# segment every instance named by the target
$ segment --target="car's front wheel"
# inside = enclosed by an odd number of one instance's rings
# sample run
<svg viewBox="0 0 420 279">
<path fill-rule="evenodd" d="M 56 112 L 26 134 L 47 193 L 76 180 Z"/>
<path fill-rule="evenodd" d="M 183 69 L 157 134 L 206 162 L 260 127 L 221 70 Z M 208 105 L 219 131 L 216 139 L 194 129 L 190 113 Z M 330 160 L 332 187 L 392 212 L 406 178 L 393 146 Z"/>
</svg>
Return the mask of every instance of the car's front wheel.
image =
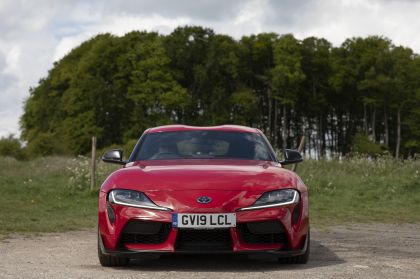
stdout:
<svg viewBox="0 0 420 279">
<path fill-rule="evenodd" d="M 307 242 L 306 249 L 304 254 L 296 256 L 284 258 L 279 258 L 279 262 L 281 263 L 288 264 L 305 264 L 307 263 L 309 259 L 310 249 L 310 232 L 308 229 Z"/>
<path fill-rule="evenodd" d="M 123 257 L 114 256 L 110 255 L 103 254 L 100 245 L 100 237 L 98 232 L 98 256 L 100 264 L 105 267 L 113 267 L 124 266 L 128 264 L 129 262 L 129 258 Z"/>
</svg>

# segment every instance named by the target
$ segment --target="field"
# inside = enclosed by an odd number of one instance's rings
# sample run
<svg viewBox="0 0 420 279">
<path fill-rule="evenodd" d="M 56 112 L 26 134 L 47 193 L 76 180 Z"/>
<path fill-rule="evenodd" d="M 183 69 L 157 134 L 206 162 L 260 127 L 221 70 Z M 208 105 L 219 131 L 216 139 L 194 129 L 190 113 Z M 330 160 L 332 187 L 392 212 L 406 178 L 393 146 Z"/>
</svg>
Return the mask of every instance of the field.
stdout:
<svg viewBox="0 0 420 279">
<path fill-rule="evenodd" d="M 395 223 L 420 222 L 420 160 L 397 162 L 389 158 L 381 158 L 374 161 L 363 158 L 355 158 L 342 161 L 315 161 L 309 160 L 299 165 L 297 171 L 307 185 L 310 191 L 311 221 L 313 225 L 318 226 L 358 222 L 376 222 Z M 19 233 L 57 232 L 95 226 L 97 217 L 97 190 L 89 191 L 88 162 L 86 158 L 47 157 L 28 161 L 19 161 L 9 158 L 0 158 L 0 235 Z M 98 185 L 113 170 L 115 166 L 99 163 Z"/>
<path fill-rule="evenodd" d="M 88 170 L 88 161 L 84 158 L 48 157 L 27 161 L 20 161 L 10 158 L 0 158 L 0 235 L 12 233 L 57 232 L 95 226 L 97 218 L 97 191 L 89 191 L 88 186 L 89 181 Z M 103 181 L 105 172 L 111 172 L 113 166 L 102 164 L 99 164 L 100 174 L 99 180 Z"/>
<path fill-rule="evenodd" d="M 308 160 L 298 166 L 297 171 L 309 189 L 311 222 L 316 225 L 330 225 L 346 223 L 367 222 L 402 223 L 420 222 L 420 160 L 395 161 L 391 158 L 381 158 L 374 160 L 363 158 L 351 158 L 340 162 L 323 160 L 319 161 Z"/>
</svg>

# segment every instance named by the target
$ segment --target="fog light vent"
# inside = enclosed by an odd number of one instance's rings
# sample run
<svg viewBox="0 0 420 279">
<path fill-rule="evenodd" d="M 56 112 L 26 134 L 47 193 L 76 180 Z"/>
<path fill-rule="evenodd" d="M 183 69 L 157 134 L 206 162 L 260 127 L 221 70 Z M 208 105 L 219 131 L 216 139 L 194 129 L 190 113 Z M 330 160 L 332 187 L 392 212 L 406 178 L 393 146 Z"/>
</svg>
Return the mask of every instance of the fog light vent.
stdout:
<svg viewBox="0 0 420 279">
<path fill-rule="evenodd" d="M 111 224 L 115 223 L 115 214 L 113 209 L 109 203 L 107 203 L 106 209 L 107 207 L 107 212 L 108 218 L 111 223 Z"/>
</svg>

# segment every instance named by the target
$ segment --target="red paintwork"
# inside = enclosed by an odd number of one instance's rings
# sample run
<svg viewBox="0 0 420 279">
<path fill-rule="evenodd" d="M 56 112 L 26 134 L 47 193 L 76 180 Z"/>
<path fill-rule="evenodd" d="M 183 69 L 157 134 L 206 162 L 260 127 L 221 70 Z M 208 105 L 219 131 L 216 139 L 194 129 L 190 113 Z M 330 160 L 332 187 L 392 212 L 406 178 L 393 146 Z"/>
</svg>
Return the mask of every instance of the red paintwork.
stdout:
<svg viewBox="0 0 420 279">
<path fill-rule="evenodd" d="M 164 160 L 142 161 L 128 163 L 125 167 L 111 174 L 102 185 L 99 196 L 99 228 L 105 248 L 112 250 L 117 248 L 118 239 L 121 232 L 127 222 L 132 219 L 137 219 L 172 223 L 171 213 L 223 213 L 236 212 L 237 217 L 237 223 L 256 221 L 277 220 L 286 228 L 291 250 L 297 250 L 302 248 L 309 227 L 308 200 L 307 188 L 295 173 L 283 168 L 280 164 L 274 162 L 245 160 L 192 159 L 194 160 Z M 262 193 L 283 188 L 290 188 L 297 189 L 300 193 L 302 210 L 301 216 L 297 224 L 292 225 L 291 213 L 296 205 L 237 212 L 239 208 L 251 206 Z M 131 189 L 143 192 L 158 205 L 172 209 L 173 212 L 136 208 L 112 204 L 116 215 L 116 221 L 114 225 L 109 222 L 106 212 L 107 193 L 114 188 Z M 212 130 L 253 132 L 261 133 L 259 130 L 241 126 L 193 127 L 178 125 L 172 125 L 149 129 L 144 133 L 185 130 L 200 130 L 207 129 Z M 177 229 L 172 229 L 168 238 L 164 243 L 156 245 L 146 244 L 127 245 L 126 249 L 139 250 L 174 251 Z M 243 243 L 236 233 L 236 228 L 231 228 L 231 234 L 233 241 L 233 251 L 265 250 L 282 249 L 281 244 L 261 245 L 252 245 Z M 200 204 L 196 202 L 197 197 L 205 195 L 214 199 L 208 204 Z"/>
<path fill-rule="evenodd" d="M 145 131 L 144 134 L 154 133 L 161 132 L 185 131 L 205 130 L 206 131 L 216 131 L 237 132 L 242 132 L 261 133 L 261 131 L 255 128 L 237 125 L 224 125 L 220 126 L 198 127 L 194 126 L 178 125 L 164 125 L 166 126 L 162 126 L 151 128 Z"/>
</svg>

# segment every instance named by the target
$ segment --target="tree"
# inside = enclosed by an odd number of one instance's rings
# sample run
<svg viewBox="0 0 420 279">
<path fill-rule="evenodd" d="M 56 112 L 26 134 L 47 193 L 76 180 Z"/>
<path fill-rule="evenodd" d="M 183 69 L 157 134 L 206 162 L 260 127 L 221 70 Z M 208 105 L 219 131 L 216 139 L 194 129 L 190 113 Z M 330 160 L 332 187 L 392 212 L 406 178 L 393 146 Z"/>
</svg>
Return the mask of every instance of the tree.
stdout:
<svg viewBox="0 0 420 279">
<path fill-rule="evenodd" d="M 395 156 L 398 160 L 400 156 L 402 137 L 401 133 L 403 120 L 402 117 L 407 117 L 410 128 L 415 134 L 418 129 L 420 118 L 415 119 L 418 114 L 419 97 L 417 93 L 419 84 L 418 77 L 420 73 L 420 64 L 415 64 L 418 60 L 411 49 L 402 47 L 396 47 L 391 51 L 393 64 L 392 71 L 392 85 L 393 93 L 391 97 L 390 108 L 394 111 L 396 111 L 396 125 Z M 407 143 L 407 147 L 416 147 L 416 140 Z M 412 113 L 409 114 L 403 113 L 405 109 L 409 109 Z"/>
<path fill-rule="evenodd" d="M 131 82 L 128 88 L 128 98 L 132 103 L 133 108 L 130 118 L 130 127 L 127 132 L 129 137 L 137 137 L 138 133 L 148 127 L 175 122 L 179 122 L 184 116 L 184 110 L 188 106 L 190 101 L 186 90 L 177 83 L 173 77 L 168 67 L 169 61 L 167 57 L 160 37 L 156 34 L 151 34 L 147 40 L 139 41 L 135 47 L 131 49 L 127 56 L 133 66 L 130 78 Z"/>
<path fill-rule="evenodd" d="M 182 87 L 186 89 L 191 101 L 189 106 L 185 109 L 185 117 L 182 122 L 196 125 L 202 124 L 207 120 L 203 118 L 203 92 L 207 90 L 208 83 L 207 80 L 206 59 L 210 42 L 214 35 L 214 30 L 197 26 L 177 27 L 173 32 L 164 38 L 164 46 L 169 59 L 169 66 L 174 78 Z"/>
<path fill-rule="evenodd" d="M 282 107 L 282 113 L 283 113 L 281 129 L 281 147 L 286 148 L 290 125 L 288 117 L 289 110 L 295 106 L 297 100 L 299 88 L 305 77 L 301 67 L 302 53 L 302 48 L 300 42 L 296 39 L 290 33 L 279 38 L 274 45 L 274 67 L 272 71 L 271 83 L 273 91 L 274 105 L 274 128 L 277 129 L 277 122 L 279 109 L 277 105 L 279 102 Z"/>
<path fill-rule="evenodd" d="M 332 44 L 323 38 L 308 37 L 302 41 L 302 70 L 306 78 L 303 82 L 303 86 L 299 93 L 299 100 L 297 103 L 297 110 L 300 115 L 305 115 L 306 123 L 300 124 L 308 130 L 309 134 L 307 139 L 311 142 L 311 134 L 313 124 L 315 124 L 315 129 L 317 133 L 317 138 L 316 147 L 320 154 L 325 154 L 326 146 L 326 138 L 329 133 L 331 137 L 333 132 L 329 131 L 327 125 L 329 119 L 331 127 L 333 125 L 331 122 L 334 117 L 333 107 L 331 104 L 331 90 L 329 84 L 329 78 L 331 74 L 331 54 Z M 300 117 L 297 117 L 294 122 L 298 122 Z M 335 144 L 332 140 L 331 145 Z"/>
<path fill-rule="evenodd" d="M 388 101 L 390 93 L 390 86 L 391 80 L 389 70 L 391 67 L 391 60 L 390 53 L 392 46 L 391 40 L 381 37 L 371 36 L 364 39 L 359 39 L 355 42 L 360 45 L 360 53 L 359 72 L 362 77 L 358 84 L 358 89 L 363 91 L 364 98 L 363 96 L 364 105 L 370 105 L 372 110 L 372 122 L 371 124 L 372 140 L 377 141 L 376 113 L 377 109 L 382 108 L 384 113 L 383 121 L 385 130 L 384 135 L 384 141 L 387 146 L 389 145 L 388 113 L 387 109 L 389 105 Z"/>
<path fill-rule="evenodd" d="M 253 90 L 248 88 L 243 88 L 245 89 L 240 89 L 232 93 L 230 97 L 230 106 L 232 107 L 231 114 L 231 119 L 232 123 L 235 123 L 245 125 L 252 126 L 255 120 L 258 116 L 259 111 L 258 110 L 258 97 L 254 94 Z"/>
<path fill-rule="evenodd" d="M 274 66 L 273 49 L 274 44 L 278 37 L 278 35 L 274 33 L 262 33 L 257 35 L 243 36 L 239 42 L 238 55 L 239 59 L 238 70 L 238 78 L 243 88 L 248 88 L 253 91 L 254 95 L 258 98 L 258 102 L 257 107 L 261 110 L 258 116 L 254 118 L 254 125 L 258 127 L 266 133 L 271 140 L 274 140 L 273 113 L 273 105 L 272 90 L 270 82 L 271 78 L 271 71 Z"/>
<path fill-rule="evenodd" d="M 175 123 L 194 125 L 243 124 L 259 128 L 266 133 L 275 147 L 296 146 L 304 133 L 307 137 L 306 149 L 310 155 L 344 155 L 350 152 L 356 134 L 369 135 L 374 147 L 385 143 L 397 158 L 420 152 L 420 59 L 411 49 L 394 46 L 389 39 L 378 36 L 347 39 L 340 47 L 333 47 L 326 39 L 313 37 L 298 40 L 291 34 L 262 33 L 242 37 L 240 41 L 199 26 L 177 27 L 170 35 L 161 35 L 155 32 L 135 31 L 120 37 L 108 34 L 98 35 L 83 43 L 53 65 L 47 76 L 31 89 L 21 119 L 22 139 L 26 141 L 28 152 L 38 156 L 53 154 L 83 154 L 89 152 L 91 135 L 97 135 L 99 148 L 114 145 L 132 145 L 144 129 L 153 126 Z"/>
</svg>

